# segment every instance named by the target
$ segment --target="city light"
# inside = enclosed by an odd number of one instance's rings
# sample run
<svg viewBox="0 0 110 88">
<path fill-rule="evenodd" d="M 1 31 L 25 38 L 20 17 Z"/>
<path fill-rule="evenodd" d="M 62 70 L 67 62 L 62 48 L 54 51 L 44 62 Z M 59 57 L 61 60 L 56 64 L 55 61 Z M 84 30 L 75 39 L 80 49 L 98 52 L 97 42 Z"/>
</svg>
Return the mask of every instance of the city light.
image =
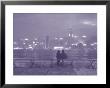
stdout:
<svg viewBox="0 0 110 88">
<path fill-rule="evenodd" d="M 84 21 L 83 24 L 84 24 L 88 25 L 92 23 L 88 21 Z"/>
<path fill-rule="evenodd" d="M 32 50 L 32 47 L 28 47 L 31 48 Z"/>
<path fill-rule="evenodd" d="M 94 46 L 94 44 L 91 44 L 91 46 Z"/>
<path fill-rule="evenodd" d="M 69 38 L 71 36 L 70 32 L 69 34 Z"/>
<path fill-rule="evenodd" d="M 88 37 L 84 35 L 81 37 L 85 38 Z"/>
<path fill-rule="evenodd" d="M 30 49 L 39 48 L 37 49 L 41 48 L 45 49 L 48 48 L 52 48 L 52 46 L 54 50 L 58 50 L 67 49 L 68 50 L 73 48 L 70 47 L 78 46 L 79 43 L 82 43 L 82 46 L 87 46 L 87 44 L 85 44 L 85 39 L 88 37 L 84 34 L 80 35 L 82 36 L 78 35 L 77 37 L 77 34 L 73 34 L 73 32 L 67 34 L 70 36 L 62 37 L 58 37 L 48 38 L 48 42 L 47 39 L 46 41 L 47 37 L 45 38 L 38 38 L 40 39 L 35 38 L 30 40 L 27 38 L 22 39 L 22 41 L 18 42 L 20 41 L 13 42 L 14 44 L 14 46 L 19 45 L 19 47 L 22 47 L 26 49 L 27 48 L 28 49 Z M 95 41 L 89 45 L 94 46 L 95 44 L 95 47 L 97 43 Z M 20 48 L 16 48 L 14 49 L 18 49 Z M 66 48 L 67 47 L 69 48 Z"/>
<path fill-rule="evenodd" d="M 61 40 L 63 40 L 63 38 L 58 38 Z"/>
<path fill-rule="evenodd" d="M 31 45 L 27 45 L 30 47 L 31 47 Z"/>
<path fill-rule="evenodd" d="M 33 41 L 33 44 L 35 44 L 35 41 Z"/>
<path fill-rule="evenodd" d="M 87 46 L 87 44 L 83 44 L 83 46 Z"/>
<path fill-rule="evenodd" d="M 72 44 L 73 47 L 73 45 L 77 46 L 77 44 Z"/>
<path fill-rule="evenodd" d="M 13 49 L 16 50 L 22 49 L 24 48 L 16 47 Z"/>
<path fill-rule="evenodd" d="M 35 46 L 37 45 L 36 43 Z"/>
<path fill-rule="evenodd" d="M 96 42 L 95 42 L 90 45 L 93 46 L 97 44 Z"/>
<path fill-rule="evenodd" d="M 96 24 L 90 21 L 83 21 L 82 23 L 86 25 L 88 25 L 95 26 Z"/>
<path fill-rule="evenodd" d="M 29 47 L 27 48 L 25 49 L 32 49 L 33 51 L 33 47 Z"/>
<path fill-rule="evenodd" d="M 30 39 L 26 38 L 25 38 L 26 41 Z"/>
<path fill-rule="evenodd" d="M 65 48 L 62 46 L 56 46 L 55 45 L 54 50 L 61 50 Z"/>
</svg>

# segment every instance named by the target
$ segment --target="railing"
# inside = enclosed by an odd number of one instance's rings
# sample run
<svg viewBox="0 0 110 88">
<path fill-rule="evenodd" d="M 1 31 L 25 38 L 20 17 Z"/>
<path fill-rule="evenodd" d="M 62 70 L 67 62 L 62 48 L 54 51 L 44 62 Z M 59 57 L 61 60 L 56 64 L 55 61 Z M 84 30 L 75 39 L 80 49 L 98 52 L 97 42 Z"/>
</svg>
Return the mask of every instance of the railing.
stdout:
<svg viewBox="0 0 110 88">
<path fill-rule="evenodd" d="M 24 59 L 25 58 L 21 58 L 17 59 L 14 59 L 14 67 L 28 67 L 29 68 L 38 67 L 42 66 L 41 67 L 45 66 L 50 67 L 56 64 L 57 66 L 56 62 L 57 64 L 57 60 L 55 59 L 41 59 L 43 60 L 38 59 L 30 58 L 32 59 L 28 58 Z M 86 59 L 82 58 L 84 59 L 80 59 L 76 58 L 78 59 L 70 59 L 64 60 L 64 63 L 62 64 L 73 66 L 71 67 L 76 68 L 78 66 L 78 62 L 80 65 L 83 64 L 84 66 L 87 65 L 86 67 L 94 69 L 98 68 L 97 67 L 97 60 L 95 59 Z M 83 66 L 79 66 L 81 67 Z"/>
<path fill-rule="evenodd" d="M 40 50 L 42 51 L 36 50 L 33 51 L 29 50 L 14 50 L 14 67 L 28 67 L 32 68 L 32 67 L 47 66 L 52 66 L 57 63 L 57 59 L 55 58 L 56 54 L 56 52 L 54 51 L 46 50 L 48 51 L 44 50 Z M 67 57 L 69 58 L 64 60 L 64 64 L 68 64 L 72 66 L 74 68 L 78 66 L 77 62 L 78 63 L 83 64 L 87 65 L 87 67 L 95 69 L 97 68 L 97 62 L 96 57 L 97 59 L 96 55 L 89 54 L 91 55 L 84 54 L 83 56 L 78 53 L 77 50 L 73 50 L 75 51 L 69 51 L 68 50 L 67 55 L 70 55 Z M 54 60 L 53 58 L 54 56 Z"/>
</svg>

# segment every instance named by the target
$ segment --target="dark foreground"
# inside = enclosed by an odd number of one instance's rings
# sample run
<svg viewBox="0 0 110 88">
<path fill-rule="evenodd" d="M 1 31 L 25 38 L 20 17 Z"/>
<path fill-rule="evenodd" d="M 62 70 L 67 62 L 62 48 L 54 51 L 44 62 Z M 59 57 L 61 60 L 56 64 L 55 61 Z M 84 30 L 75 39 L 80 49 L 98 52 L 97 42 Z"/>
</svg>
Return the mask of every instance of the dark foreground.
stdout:
<svg viewBox="0 0 110 88">
<path fill-rule="evenodd" d="M 17 63 L 15 64 L 19 66 L 15 66 L 14 64 L 14 75 L 97 75 L 97 69 L 91 66 L 90 63 L 86 62 L 88 61 L 83 61 L 83 63 L 80 61 L 78 61 L 74 63 L 72 61 L 72 63 L 68 61 L 65 61 L 65 63 L 60 65 L 57 65 L 56 62 L 52 61 L 54 62 L 49 63 L 51 62 L 45 62 L 39 65 L 34 63 L 34 64 L 29 65 L 29 64 L 27 65 L 23 63 L 21 64 Z"/>
</svg>

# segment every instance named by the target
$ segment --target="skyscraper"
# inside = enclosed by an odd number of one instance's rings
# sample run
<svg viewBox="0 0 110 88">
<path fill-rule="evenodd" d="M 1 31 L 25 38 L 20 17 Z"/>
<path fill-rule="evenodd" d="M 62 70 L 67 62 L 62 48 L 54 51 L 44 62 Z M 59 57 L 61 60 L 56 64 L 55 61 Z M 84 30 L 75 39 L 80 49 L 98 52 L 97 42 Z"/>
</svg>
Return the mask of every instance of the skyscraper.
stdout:
<svg viewBox="0 0 110 88">
<path fill-rule="evenodd" d="M 68 31 L 68 36 L 71 37 L 73 36 L 73 33 L 72 28 L 69 28 Z"/>
<path fill-rule="evenodd" d="M 72 28 L 69 28 L 68 31 L 68 44 L 67 44 L 69 48 L 71 46 L 73 39 L 73 35 L 74 37 L 73 33 Z"/>
<path fill-rule="evenodd" d="M 49 48 L 49 36 L 46 36 L 45 43 L 45 47 L 46 49 Z"/>
</svg>

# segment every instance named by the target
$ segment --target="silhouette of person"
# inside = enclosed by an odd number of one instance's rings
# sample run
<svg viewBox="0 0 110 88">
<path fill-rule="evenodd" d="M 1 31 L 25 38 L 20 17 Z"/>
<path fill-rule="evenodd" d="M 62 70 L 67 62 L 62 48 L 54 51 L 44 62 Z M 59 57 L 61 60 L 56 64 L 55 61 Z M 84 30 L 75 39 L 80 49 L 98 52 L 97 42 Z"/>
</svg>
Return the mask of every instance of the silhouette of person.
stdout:
<svg viewBox="0 0 110 88">
<path fill-rule="evenodd" d="M 64 63 L 64 59 L 67 59 L 67 55 L 63 49 L 61 55 L 61 61 L 63 65 Z"/>
<path fill-rule="evenodd" d="M 61 58 L 61 54 L 59 50 L 58 50 L 56 54 L 57 61 L 57 65 L 61 64 L 60 63 Z"/>
</svg>

